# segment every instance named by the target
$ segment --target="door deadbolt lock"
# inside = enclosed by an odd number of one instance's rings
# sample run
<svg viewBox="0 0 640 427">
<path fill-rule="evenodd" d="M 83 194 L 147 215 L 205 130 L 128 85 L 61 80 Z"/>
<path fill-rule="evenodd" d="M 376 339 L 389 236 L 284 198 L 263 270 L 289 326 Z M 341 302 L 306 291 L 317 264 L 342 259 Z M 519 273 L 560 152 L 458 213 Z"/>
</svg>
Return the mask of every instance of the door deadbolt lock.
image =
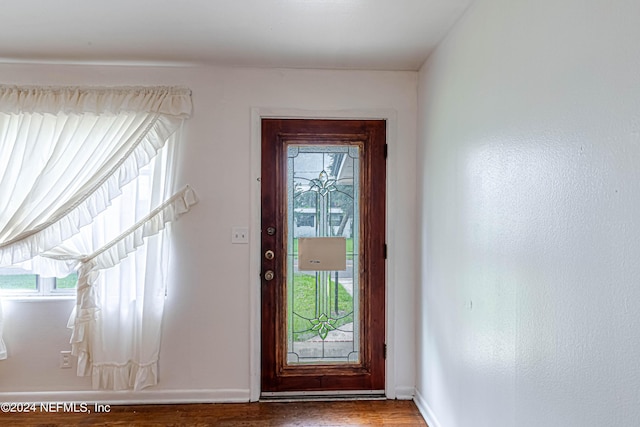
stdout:
<svg viewBox="0 0 640 427">
<path fill-rule="evenodd" d="M 276 231 L 275 227 L 268 227 L 267 230 L 267 234 L 270 236 L 274 235 Z"/>
<path fill-rule="evenodd" d="M 274 277 L 274 272 L 271 270 L 267 270 L 264 274 L 264 279 L 268 281 L 271 281 Z"/>
<path fill-rule="evenodd" d="M 272 250 L 267 250 L 264 255 L 264 256 L 267 260 L 271 260 L 274 259 L 275 254 L 274 253 Z"/>
</svg>

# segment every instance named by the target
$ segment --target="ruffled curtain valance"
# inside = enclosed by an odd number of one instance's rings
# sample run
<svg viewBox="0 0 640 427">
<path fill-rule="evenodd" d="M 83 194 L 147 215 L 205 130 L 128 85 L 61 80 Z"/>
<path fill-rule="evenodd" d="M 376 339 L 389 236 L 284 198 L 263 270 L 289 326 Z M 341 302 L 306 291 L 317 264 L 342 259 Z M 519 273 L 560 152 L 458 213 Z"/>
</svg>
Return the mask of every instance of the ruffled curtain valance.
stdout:
<svg viewBox="0 0 640 427">
<path fill-rule="evenodd" d="M 187 89 L 167 88 L 133 88 L 130 93 L 124 88 L 112 89 L 52 88 L 24 88 L 0 86 L 0 169 L 5 171 L 0 177 L 0 199 L 5 201 L 3 211 L 0 215 L 0 267 L 25 261 L 60 244 L 77 232 L 110 204 L 111 200 L 120 193 L 120 188 L 138 176 L 138 171 L 149 162 L 179 128 L 183 119 L 191 113 L 190 93 Z M 110 114 L 98 114 L 94 111 L 79 113 L 87 105 L 98 111 L 110 111 Z M 55 111 L 49 115 L 43 115 L 42 111 Z M 165 110 L 171 111 L 170 115 L 159 112 Z M 12 109 L 22 112 L 6 113 Z"/>
<path fill-rule="evenodd" d="M 99 114 L 108 112 L 115 114 L 124 111 L 142 111 L 172 116 L 184 119 L 190 117 L 192 109 L 191 91 L 185 88 L 175 87 L 129 87 L 107 88 L 60 87 L 16 86 L 0 85 L 0 111 L 7 113 L 48 113 L 55 114 L 59 112 L 70 113 L 92 113 Z"/>
</svg>

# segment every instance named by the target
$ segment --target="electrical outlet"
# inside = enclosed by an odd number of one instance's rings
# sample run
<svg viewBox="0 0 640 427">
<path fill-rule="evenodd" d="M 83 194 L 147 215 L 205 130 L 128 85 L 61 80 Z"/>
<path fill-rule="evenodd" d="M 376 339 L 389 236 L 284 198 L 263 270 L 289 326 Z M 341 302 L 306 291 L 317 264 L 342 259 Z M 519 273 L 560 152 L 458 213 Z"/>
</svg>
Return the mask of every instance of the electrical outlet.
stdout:
<svg viewBox="0 0 640 427">
<path fill-rule="evenodd" d="M 232 238 L 231 240 L 232 244 L 247 244 L 249 241 L 249 231 L 248 227 L 232 227 Z"/>
<path fill-rule="evenodd" d="M 72 366 L 71 351 L 61 351 L 60 354 L 60 368 L 64 369 L 73 367 Z"/>
</svg>

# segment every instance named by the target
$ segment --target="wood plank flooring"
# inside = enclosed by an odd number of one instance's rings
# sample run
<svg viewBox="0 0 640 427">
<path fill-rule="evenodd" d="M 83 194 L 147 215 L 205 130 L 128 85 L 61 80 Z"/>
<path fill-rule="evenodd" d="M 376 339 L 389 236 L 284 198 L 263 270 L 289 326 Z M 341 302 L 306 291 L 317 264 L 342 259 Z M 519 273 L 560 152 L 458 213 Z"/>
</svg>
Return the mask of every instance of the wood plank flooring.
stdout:
<svg viewBox="0 0 640 427">
<path fill-rule="evenodd" d="M 420 426 L 427 427 L 414 402 L 394 400 L 364 400 L 359 401 L 307 402 L 271 402 L 216 404 L 159 405 L 110 406 L 109 413 L 95 413 L 93 404 L 87 405 L 91 413 L 74 413 L 61 408 L 61 412 L 54 413 L 41 411 L 38 405 L 35 412 L 25 413 L 0 413 L 0 426 L 58 427 L 67 426 L 199 426 L 243 427 L 260 426 L 278 427 L 347 426 Z"/>
</svg>

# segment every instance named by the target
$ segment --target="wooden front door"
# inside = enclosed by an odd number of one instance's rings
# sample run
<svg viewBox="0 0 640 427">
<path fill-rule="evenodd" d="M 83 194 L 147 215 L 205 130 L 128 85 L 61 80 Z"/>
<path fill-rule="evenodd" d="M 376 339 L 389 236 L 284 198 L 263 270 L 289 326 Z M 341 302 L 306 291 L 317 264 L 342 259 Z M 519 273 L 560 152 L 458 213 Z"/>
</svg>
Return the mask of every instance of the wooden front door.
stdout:
<svg viewBox="0 0 640 427">
<path fill-rule="evenodd" d="M 385 256 L 386 123 L 382 120 L 336 120 L 262 119 L 262 138 L 261 194 L 262 202 L 261 247 L 262 252 L 261 389 L 263 396 L 287 392 L 357 391 L 383 394 L 385 382 Z"/>
</svg>

